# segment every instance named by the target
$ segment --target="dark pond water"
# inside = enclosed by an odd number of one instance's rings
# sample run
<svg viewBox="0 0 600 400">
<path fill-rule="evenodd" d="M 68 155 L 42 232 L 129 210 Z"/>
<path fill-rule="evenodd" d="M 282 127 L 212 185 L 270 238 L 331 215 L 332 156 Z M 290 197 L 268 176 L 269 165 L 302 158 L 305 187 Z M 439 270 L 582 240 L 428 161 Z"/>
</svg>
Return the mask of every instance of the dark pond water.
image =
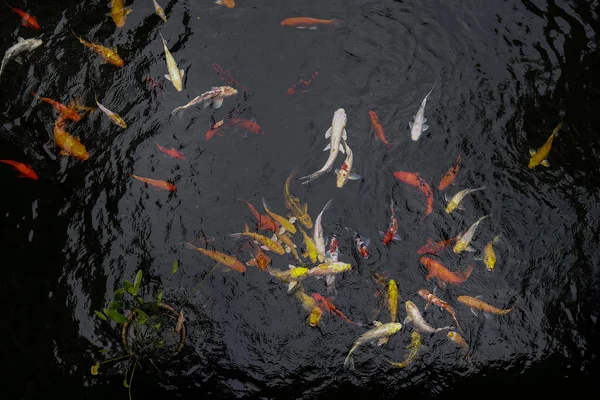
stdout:
<svg viewBox="0 0 600 400">
<path fill-rule="evenodd" d="M 483 397 L 534 390 L 538 395 L 598 387 L 592 380 L 598 353 L 600 175 L 597 160 L 600 153 L 598 23 L 599 1 L 238 1 L 234 10 L 205 1 L 160 1 L 169 19 L 165 24 L 155 15 L 152 1 L 125 1 L 132 9 L 123 28 L 115 28 L 107 1 L 10 2 L 36 16 L 42 29 L 22 27 L 17 15 L 1 4 L 0 53 L 22 38 L 41 37 L 43 45 L 25 56 L 23 66 L 11 61 L 1 78 L 0 158 L 31 164 L 40 180 L 19 179 L 11 166 L 0 164 L 4 307 L 2 348 L 4 398 L 41 398 L 50 394 L 70 398 L 128 398 L 122 382 L 128 362 L 106 364 L 92 377 L 90 365 L 121 354 L 119 330 L 93 314 L 106 307 L 124 278 L 132 281 L 138 269 L 143 270 L 142 293 L 152 297 L 163 285 L 169 304 L 185 308 L 189 338 L 179 357 L 157 369 L 142 361 L 132 383 L 133 398 L 325 398 L 357 395 L 374 397 Z M 335 199 L 323 218 L 323 232 L 340 238 L 340 260 L 352 264 L 352 270 L 337 278 L 334 304 L 352 320 L 368 324 L 375 319 L 390 322 L 372 273 L 395 279 L 400 289 L 399 320 L 405 320 L 404 299 L 415 302 L 433 327 L 449 325 L 453 319 L 434 306 L 426 311 L 417 289 L 433 289 L 416 251 L 429 240 L 452 239 L 483 215 L 492 214 L 478 229 L 472 245 L 480 249 L 500 232 L 505 238 L 494 246 L 499 260 L 491 273 L 479 260 L 467 282 L 436 292 L 454 308 L 472 352 L 469 363 L 443 332 L 422 336 L 423 346 L 414 364 L 399 370 L 384 361 L 404 359 L 412 328 L 409 323 L 384 346 L 364 346 L 355 353 L 356 371 L 343 368 L 344 358 L 357 337 L 372 327 L 351 325 L 325 311 L 317 327 L 307 325 L 308 313 L 282 282 L 253 266 L 243 273 L 214 270 L 214 261 L 180 244 L 209 236 L 208 247 L 248 261 L 248 250 L 228 235 L 255 223 L 241 198 L 247 199 L 262 212 L 261 197 L 279 214 L 286 214 L 283 184 L 296 165 L 299 172 L 290 189 L 307 205 L 313 221 L 329 198 Z M 57 147 L 49 145 L 57 112 L 31 95 L 31 90 L 65 103 L 78 96 L 85 105 L 94 106 L 94 95 L 129 123 L 124 131 L 98 111 L 67 127 L 91 153 L 86 162 L 59 155 Z M 305 186 L 296 179 L 319 169 L 327 157 L 324 134 L 338 107 L 346 110 L 348 142 L 354 153 L 354 170 L 363 178 L 336 189 L 333 171 Z M 219 64 L 246 88 L 218 109 L 195 107 L 177 119 L 170 111 L 222 82 L 211 65 Z M 434 211 L 425 218 L 423 194 L 394 178 L 393 171 L 417 172 L 434 188 Z M 231 126 L 208 142 L 204 137 L 212 122 L 231 117 L 254 119 L 264 130 L 262 137 Z M 517 303 L 509 315 L 478 318 L 456 299 L 461 295 L 478 296 L 501 309 Z M 116 47 L 126 63 L 121 69 L 109 64 L 75 40 L 72 30 L 86 40 Z M 550 168 L 527 169 L 530 148 L 539 149 L 560 121 L 563 125 L 548 157 Z M 297 16 L 343 20 L 342 24 L 307 31 L 279 25 L 283 19 Z M 167 71 L 160 32 L 185 76 L 182 93 L 162 77 Z M 408 123 L 433 85 L 425 110 L 429 128 L 416 143 L 410 139 Z M 464 198 L 465 210 L 445 213 L 444 193 L 485 185 L 486 189 Z M 396 200 L 400 240 L 384 247 L 378 233 L 388 227 L 390 197 Z M 439 260 L 454 272 L 465 269 L 475 254 L 442 252 Z M 371 257 L 365 261 L 353 251 L 352 234 L 347 227 L 371 239 Z M 460 154 L 463 163 L 454 185 L 440 193 L 437 183 Z M 159 191 L 129 177 L 130 173 L 175 183 L 176 192 Z M 392 148 L 374 139 L 368 112 L 376 110 Z M 285 95 L 289 87 L 319 71 L 308 92 Z M 324 281 L 310 278 L 303 282 L 304 292 L 328 295 Z M 276 269 L 286 270 L 294 257 L 269 253 Z M 156 142 L 185 154 L 183 161 L 168 157 L 157 149 Z M 173 260 L 179 260 L 180 270 L 168 281 Z M 165 90 L 148 85 L 147 78 L 157 79 Z M 292 238 L 303 249 L 301 232 Z"/>
</svg>

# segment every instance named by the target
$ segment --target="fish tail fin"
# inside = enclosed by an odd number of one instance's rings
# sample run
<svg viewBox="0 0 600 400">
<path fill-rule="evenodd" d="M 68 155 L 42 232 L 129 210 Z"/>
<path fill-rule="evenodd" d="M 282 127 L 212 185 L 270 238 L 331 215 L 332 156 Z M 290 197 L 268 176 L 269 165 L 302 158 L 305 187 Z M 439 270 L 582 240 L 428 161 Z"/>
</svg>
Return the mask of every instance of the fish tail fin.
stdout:
<svg viewBox="0 0 600 400">
<path fill-rule="evenodd" d="M 330 208 L 331 205 L 334 199 L 333 198 L 331 199 L 327 202 L 323 208 L 322 212 L 325 211 Z"/>
<path fill-rule="evenodd" d="M 343 21 L 339 19 L 335 19 L 331 20 L 330 24 L 333 26 L 338 27 L 343 23 Z"/>
<path fill-rule="evenodd" d="M 268 211 L 268 206 L 264 197 L 262 197 L 262 201 L 264 209 L 268 212 L 269 210 Z"/>
<path fill-rule="evenodd" d="M 73 30 L 71 29 L 72 32 L 75 37 L 81 42 L 83 40 L 81 38 L 77 36 Z"/>
<path fill-rule="evenodd" d="M 188 249 L 193 249 L 193 250 L 197 249 L 197 246 L 194 246 L 192 243 L 188 242 L 183 242 L 184 246 Z"/>
<path fill-rule="evenodd" d="M 242 233 L 240 232 L 236 233 L 229 234 L 230 237 L 235 239 L 239 239 L 242 235 Z"/>
<path fill-rule="evenodd" d="M 502 239 L 503 235 L 502 233 L 498 233 L 500 234 L 496 235 L 492 241 L 494 243 L 496 243 Z"/>
<path fill-rule="evenodd" d="M 344 363 L 344 367 L 349 368 L 352 370 L 356 369 L 355 368 L 354 363 L 352 356 L 352 354 L 353 350 L 351 350 L 345 359 Z"/>
<path fill-rule="evenodd" d="M 32 95 L 39 99 L 41 99 L 41 98 L 37 93 L 32 90 L 31 93 Z"/>
<path fill-rule="evenodd" d="M 558 132 L 562 127 L 563 123 L 562 122 L 562 120 L 554 130 L 553 132 L 553 136 L 556 137 L 558 136 Z"/>
</svg>

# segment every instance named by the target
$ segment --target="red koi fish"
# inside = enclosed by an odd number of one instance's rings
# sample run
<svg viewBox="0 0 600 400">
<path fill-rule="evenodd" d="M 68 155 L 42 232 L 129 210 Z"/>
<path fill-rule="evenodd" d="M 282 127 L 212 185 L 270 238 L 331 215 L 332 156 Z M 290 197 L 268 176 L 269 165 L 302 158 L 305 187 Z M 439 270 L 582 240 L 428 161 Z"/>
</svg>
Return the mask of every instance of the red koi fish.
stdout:
<svg viewBox="0 0 600 400">
<path fill-rule="evenodd" d="M 36 92 L 31 91 L 31 94 L 37 98 L 49 104 L 54 108 L 62 115 L 68 119 L 72 121 L 77 122 L 81 120 L 81 115 L 77 111 L 77 110 L 71 107 L 65 105 L 50 98 L 42 97 L 35 93 Z"/>
<path fill-rule="evenodd" d="M 212 65 L 213 68 L 216 72 L 219 77 L 224 81 L 233 86 L 239 87 L 243 89 L 247 94 L 248 90 L 244 85 L 243 85 L 235 79 L 232 76 L 229 70 L 224 69 L 221 65 L 214 63 Z"/>
<path fill-rule="evenodd" d="M 323 296 L 317 293 L 312 293 L 312 297 L 319 305 L 319 307 L 339 317 L 345 321 L 349 323 L 354 323 L 350 319 L 345 316 L 339 309 L 337 309 L 330 299 Z"/>
<path fill-rule="evenodd" d="M 387 140 L 384 134 L 383 128 L 379 119 L 375 111 L 369 111 L 369 114 L 373 131 L 375 135 L 375 139 L 380 141 L 385 144 L 388 148 L 391 148 L 391 145 Z"/>
<path fill-rule="evenodd" d="M 12 166 L 14 170 L 20 173 L 19 178 L 27 178 L 35 180 L 38 180 L 38 176 L 35 172 L 30 165 L 24 164 L 16 161 L 10 160 L 0 160 L 0 162 Z"/>
<path fill-rule="evenodd" d="M 394 202 L 392 198 L 390 206 L 391 210 L 390 224 L 387 231 L 383 236 L 383 245 L 387 245 L 393 241 L 391 240 L 397 240 L 401 239 L 397 235 L 398 223 L 395 214 Z"/>
<path fill-rule="evenodd" d="M 452 165 L 448 171 L 441 180 L 438 187 L 439 190 L 442 191 L 452 183 L 456 177 L 459 171 L 461 162 L 461 158 L 460 153 L 457 160 L 453 165 Z"/>
<path fill-rule="evenodd" d="M 241 128 L 245 130 L 258 135 L 264 135 L 264 132 L 260 126 L 254 121 L 246 119 L 236 118 L 232 118 L 227 121 L 227 126 L 235 126 Z"/>
<path fill-rule="evenodd" d="M 393 172 L 394 177 L 409 185 L 413 186 L 419 189 L 424 195 L 426 199 L 427 205 L 426 211 L 423 218 L 430 214 L 433 210 L 433 193 L 429 184 L 422 179 L 418 173 L 405 172 L 401 171 Z"/>
<path fill-rule="evenodd" d="M 338 26 L 344 21 L 337 19 L 333 19 L 329 20 L 321 19 L 306 17 L 293 17 L 282 20 L 280 24 L 282 26 L 287 26 L 294 27 L 300 29 L 307 29 L 305 28 L 313 29 L 317 29 L 318 26 L 323 25 Z"/>
<path fill-rule="evenodd" d="M 296 93 L 304 93 L 310 91 L 307 89 L 310 84 L 314 82 L 314 81 L 318 75 L 318 70 L 316 70 L 311 76 L 308 80 L 301 79 L 295 84 L 287 90 L 287 96 L 292 95 Z"/>
<path fill-rule="evenodd" d="M 254 208 L 252 204 L 247 201 L 243 199 L 238 200 L 245 202 L 249 208 L 254 217 L 258 220 L 257 227 L 259 229 L 265 230 L 269 230 L 275 232 L 279 232 L 279 225 L 267 215 L 262 215 Z"/>
<path fill-rule="evenodd" d="M 264 270 L 268 268 L 268 266 L 271 262 L 271 258 L 267 256 L 265 252 L 259 246 L 251 245 L 252 251 L 254 258 L 246 262 L 246 265 L 251 266 L 257 266 L 260 270 Z"/>
<path fill-rule="evenodd" d="M 420 248 L 417 252 L 418 255 L 429 254 L 439 255 L 439 251 L 440 252 L 453 244 L 457 240 L 456 237 L 451 239 L 435 242 L 429 237 L 427 243 Z"/>
<path fill-rule="evenodd" d="M 35 17 L 27 13 L 20 9 L 11 6 L 5 1 L 4 1 L 7 6 L 14 12 L 19 15 L 22 19 L 21 23 L 22 25 L 23 26 L 32 28 L 36 29 L 40 29 L 40 26 L 37 21 Z"/>
<path fill-rule="evenodd" d="M 185 159 L 185 157 L 182 153 L 177 150 L 173 148 L 169 149 L 163 147 L 156 142 L 155 142 L 157 146 L 158 149 L 167 155 L 173 158 L 180 159 Z"/>
<path fill-rule="evenodd" d="M 437 278 L 438 284 L 441 288 L 445 287 L 445 284 L 460 284 L 466 281 L 472 272 L 475 264 L 471 264 L 464 273 L 454 273 L 447 269 L 439 262 L 428 257 L 420 257 L 420 263 L 428 270 L 427 281 L 433 278 Z"/>
<path fill-rule="evenodd" d="M 147 184 L 161 190 L 167 190 L 172 192 L 176 191 L 176 187 L 174 184 L 161 180 L 154 179 L 137 176 L 138 175 L 129 174 L 131 177 Z"/>
<path fill-rule="evenodd" d="M 224 124 L 224 120 L 221 120 L 211 125 L 210 129 L 206 132 L 206 139 L 207 141 L 211 139 L 215 134 L 219 133 L 219 128 Z M 224 134 L 220 133 L 220 137 Z"/>
</svg>

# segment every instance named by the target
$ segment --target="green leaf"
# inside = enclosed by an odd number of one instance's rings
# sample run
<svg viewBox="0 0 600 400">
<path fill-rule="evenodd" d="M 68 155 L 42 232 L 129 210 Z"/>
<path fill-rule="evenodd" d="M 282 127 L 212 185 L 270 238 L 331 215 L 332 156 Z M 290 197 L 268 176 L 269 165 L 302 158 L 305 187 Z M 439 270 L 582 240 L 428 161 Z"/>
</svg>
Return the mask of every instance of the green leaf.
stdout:
<svg viewBox="0 0 600 400">
<path fill-rule="evenodd" d="M 129 388 L 129 383 L 128 385 L 127 379 L 124 379 L 123 384 L 125 388 Z"/>
<path fill-rule="evenodd" d="M 154 327 L 157 331 L 159 331 L 161 326 L 161 323 L 157 323 Z"/>
<path fill-rule="evenodd" d="M 179 266 L 178 264 L 178 260 L 174 260 L 172 268 L 172 274 L 175 274 L 177 271 Z"/>
<path fill-rule="evenodd" d="M 123 283 L 123 288 L 129 293 L 135 296 L 135 293 L 133 293 L 134 287 L 132 283 L 127 280 L 124 280 Z"/>
<path fill-rule="evenodd" d="M 137 309 L 139 310 L 136 310 L 137 314 L 138 314 L 137 321 L 140 325 L 144 325 L 147 322 L 148 318 L 147 314 L 141 310 Z"/>
<path fill-rule="evenodd" d="M 163 296 L 163 292 L 160 292 L 157 299 L 157 305 L 160 305 L 162 301 Z"/>
<path fill-rule="evenodd" d="M 142 280 L 142 276 L 143 276 L 142 270 L 138 270 L 137 274 L 136 275 L 134 283 L 135 293 L 134 295 L 137 295 Z"/>
<path fill-rule="evenodd" d="M 119 302 L 111 301 L 108 308 L 112 310 L 116 310 L 118 311 L 121 306 L 121 303 Z"/>
<path fill-rule="evenodd" d="M 99 364 L 96 364 L 91 367 L 91 373 L 92 375 L 96 375 L 98 374 L 98 370 L 100 366 Z"/>
<path fill-rule="evenodd" d="M 122 324 L 128 322 L 128 319 L 122 314 L 115 310 L 111 309 L 104 309 L 104 312 L 106 316 L 112 320 L 117 323 L 121 323 Z"/>
<path fill-rule="evenodd" d="M 108 321 L 106 315 L 105 316 L 102 312 L 98 311 L 94 311 L 97 316 L 101 319 L 105 321 Z"/>
<path fill-rule="evenodd" d="M 144 300 L 140 297 L 138 297 L 136 296 L 135 298 L 137 302 L 141 305 L 144 305 L 145 304 Z"/>
<path fill-rule="evenodd" d="M 123 295 L 126 291 L 126 289 L 124 288 L 120 288 L 114 292 L 114 300 L 119 301 L 120 301 L 123 299 Z"/>
<path fill-rule="evenodd" d="M 99 353 L 103 353 L 101 354 L 107 353 L 111 350 L 109 349 L 103 349 L 99 350 Z"/>
</svg>

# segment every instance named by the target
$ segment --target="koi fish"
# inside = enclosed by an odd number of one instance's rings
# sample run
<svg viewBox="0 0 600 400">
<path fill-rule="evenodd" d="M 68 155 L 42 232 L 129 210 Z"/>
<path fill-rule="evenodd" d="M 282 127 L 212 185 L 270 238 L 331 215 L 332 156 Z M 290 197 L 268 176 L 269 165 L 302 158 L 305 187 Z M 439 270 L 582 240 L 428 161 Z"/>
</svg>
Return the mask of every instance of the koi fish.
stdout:
<svg viewBox="0 0 600 400">
<path fill-rule="evenodd" d="M 269 210 L 266 201 L 263 196 L 262 200 L 264 209 L 270 217 L 278 223 L 281 227 L 279 231 L 281 233 L 287 231 L 293 234 L 296 233 L 296 228 L 294 225 L 295 220 L 296 222 L 296 217 L 291 217 L 289 220 L 280 215 L 277 214 Z"/>
<path fill-rule="evenodd" d="M 342 138 L 347 141 L 347 134 L 345 128 L 347 120 L 346 114 L 343 108 L 339 108 L 334 114 L 332 121 L 331 127 L 326 131 L 325 136 L 326 139 L 330 138 L 330 142 L 323 151 L 330 150 L 329 156 L 324 166 L 319 170 L 307 176 L 303 177 L 299 179 L 307 179 L 302 184 L 306 184 L 322 175 L 331 169 L 339 151 L 345 154 L 345 150 L 341 143 Z"/>
<path fill-rule="evenodd" d="M 31 94 L 37 98 L 49 104 L 54 108 L 62 115 L 66 118 L 76 122 L 80 121 L 81 117 L 79 113 L 73 108 L 65 105 L 50 98 L 42 97 L 35 93 L 36 92 L 31 91 Z"/>
<path fill-rule="evenodd" d="M 258 222 L 257 225 L 258 229 L 267 230 L 277 232 L 279 229 L 279 225 L 274 221 L 267 215 L 262 215 L 254 208 L 252 204 L 245 200 L 239 198 L 239 200 L 245 202 L 248 207 L 255 218 Z"/>
<path fill-rule="evenodd" d="M 185 157 L 182 153 L 177 150 L 173 148 L 169 149 L 166 148 L 161 146 L 158 142 L 155 142 L 158 149 L 170 157 L 178 159 L 185 159 Z"/>
<path fill-rule="evenodd" d="M 310 91 L 306 88 L 316 79 L 318 75 L 318 70 L 316 70 L 308 80 L 301 79 L 295 84 L 287 90 L 287 96 L 292 95 L 296 93 L 304 93 Z"/>
<path fill-rule="evenodd" d="M 9 5 L 6 1 L 4 1 L 7 6 L 14 12 L 19 15 L 22 19 L 21 23 L 22 25 L 23 26 L 32 28 L 36 29 L 40 29 L 40 26 L 37 21 L 35 17 L 29 14 L 18 8 L 13 7 Z"/>
<path fill-rule="evenodd" d="M 235 257 L 216 251 L 197 247 L 190 243 L 186 241 L 185 246 L 189 249 L 195 250 L 203 254 L 217 262 L 218 264 L 222 264 L 226 270 L 231 269 L 242 273 L 246 271 L 246 267 L 239 261 Z"/>
<path fill-rule="evenodd" d="M 390 223 L 388 228 L 384 235 L 384 233 L 380 231 L 380 233 L 383 237 L 383 245 L 387 245 L 393 241 L 391 240 L 400 240 L 400 238 L 397 234 L 398 224 L 397 219 L 395 213 L 394 201 L 392 198 L 390 205 L 391 210 Z"/>
<path fill-rule="evenodd" d="M 305 279 L 308 275 L 309 268 L 303 267 L 296 267 L 292 265 L 289 265 L 289 269 L 286 271 L 275 270 L 268 267 L 269 274 L 283 281 L 284 282 L 288 283 L 288 293 L 292 292 L 293 288 L 297 286 L 299 281 Z"/>
<path fill-rule="evenodd" d="M 329 248 L 325 255 L 325 262 L 337 262 L 339 257 L 339 242 L 336 236 L 332 235 L 330 242 Z M 326 277 L 327 292 L 331 294 L 335 292 L 335 275 L 331 275 Z"/>
<path fill-rule="evenodd" d="M 365 259 L 369 258 L 370 254 L 367 247 L 370 243 L 370 239 L 366 238 L 368 239 L 363 240 L 363 239 L 355 230 L 353 236 L 354 236 L 353 240 L 355 245 L 355 247 L 360 255 Z"/>
<path fill-rule="evenodd" d="M 76 138 L 67 133 L 64 129 L 65 118 L 61 116 L 55 122 L 53 132 L 56 145 L 61 148 L 60 155 L 69 155 L 77 159 L 85 161 L 90 157 L 84 145 Z"/>
<path fill-rule="evenodd" d="M 404 322 L 405 325 L 411 321 L 415 326 L 416 330 L 422 333 L 435 333 L 444 330 L 448 330 L 453 328 L 452 326 L 448 326 L 440 328 L 434 328 L 426 322 L 420 313 L 418 307 L 414 303 L 410 301 L 405 301 L 407 316 Z"/>
<path fill-rule="evenodd" d="M 320 308 L 324 309 L 332 314 L 336 315 L 340 318 L 349 323 L 354 323 L 350 319 L 345 316 L 333 303 L 330 299 L 323 296 L 317 293 L 312 293 L 311 296 L 316 301 Z"/>
<path fill-rule="evenodd" d="M 420 257 L 420 263 L 428 270 L 427 281 L 433 278 L 437 278 L 439 287 L 444 287 L 445 284 L 460 284 L 466 281 L 472 272 L 474 267 L 472 263 L 464 273 L 454 273 L 447 269 L 439 262 L 428 257 Z"/>
<path fill-rule="evenodd" d="M 395 280 L 391 279 L 388 283 L 387 288 L 387 299 L 388 307 L 390 314 L 391 322 L 396 322 L 397 317 L 398 305 L 398 288 Z"/>
<path fill-rule="evenodd" d="M 216 0 L 215 3 L 216 4 L 220 5 L 224 5 L 225 7 L 230 8 L 230 9 L 235 7 L 235 1 L 233 0 Z"/>
<path fill-rule="evenodd" d="M 339 262 L 328 261 L 310 269 L 308 273 L 308 276 L 319 278 L 325 276 L 340 274 L 348 271 L 352 269 L 351 265 L 347 263 L 337 261 Z"/>
<path fill-rule="evenodd" d="M 375 137 L 375 139 L 380 141 L 385 144 L 388 148 L 388 149 L 391 148 L 391 144 L 388 142 L 385 136 L 382 125 L 375 111 L 369 111 L 369 114 L 371 122 L 372 129 L 374 133 Z"/>
<path fill-rule="evenodd" d="M 264 132 L 260 126 L 255 121 L 246 119 L 236 118 L 232 118 L 227 121 L 227 126 L 233 126 L 241 128 L 246 131 L 253 133 L 257 135 L 264 135 Z"/>
<path fill-rule="evenodd" d="M 163 9 L 159 5 L 156 1 L 157 0 L 152 0 L 155 8 L 156 14 L 165 22 L 167 22 L 167 18 L 165 13 Z"/>
<path fill-rule="evenodd" d="M 325 241 L 324 241 L 322 225 L 321 223 L 323 214 L 331 205 L 334 199 L 330 199 L 325 205 L 322 210 L 317 217 L 314 228 L 313 233 L 313 241 L 315 244 L 317 252 L 317 257 L 320 263 L 325 260 Z"/>
<path fill-rule="evenodd" d="M 290 211 L 297 219 L 303 225 L 308 229 L 310 229 L 314 226 L 310 216 L 307 211 L 307 204 L 302 205 L 299 198 L 291 193 L 290 188 L 291 180 L 295 175 L 297 171 L 297 167 L 292 170 L 285 182 L 284 188 L 285 204 Z"/>
<path fill-rule="evenodd" d="M 220 65 L 213 62 L 212 66 L 213 68 L 221 79 L 231 85 L 242 88 L 246 94 L 249 90 L 243 85 L 233 78 L 230 71 L 225 69 Z"/>
<path fill-rule="evenodd" d="M 214 135 L 218 133 L 220 127 L 224 124 L 224 120 L 220 120 L 220 121 L 213 123 L 210 128 L 206 133 L 206 139 L 207 141 L 211 139 Z"/>
<path fill-rule="evenodd" d="M 5 55 L 0 65 L 0 77 L 5 67 L 12 58 L 19 63 L 23 63 L 19 54 L 34 50 L 43 43 L 41 39 L 24 39 L 18 36 L 17 43 L 10 47 L 5 53 Z"/>
<path fill-rule="evenodd" d="M 288 233 L 280 233 L 282 234 L 277 234 L 273 235 L 273 240 L 280 240 L 286 245 L 285 252 L 291 252 L 294 256 L 298 262 L 302 263 L 302 262 L 296 249 L 297 246 L 295 245 L 291 239 L 291 238 Z"/>
<path fill-rule="evenodd" d="M 117 113 L 113 112 L 101 104 L 99 102 L 97 96 L 96 98 L 96 102 L 98 106 L 109 118 L 114 124 L 124 129 L 128 127 L 126 123 Z"/>
<path fill-rule="evenodd" d="M 528 168 L 532 169 L 539 165 L 549 167 L 550 165 L 546 158 L 550 152 L 553 142 L 554 138 L 557 136 L 558 132 L 562 126 L 562 121 L 554 130 L 543 146 L 536 152 L 535 150 L 531 149 L 529 151 L 531 157 L 528 166 Z"/>
<path fill-rule="evenodd" d="M 420 248 L 417 252 L 418 255 L 429 254 L 439 255 L 439 251 L 440 252 L 445 249 L 449 246 L 456 242 L 457 238 L 453 238 L 436 242 L 435 242 L 429 237 L 427 243 Z"/>
<path fill-rule="evenodd" d="M 478 226 L 480 222 L 489 217 L 488 215 L 482 217 L 478 220 L 463 234 L 462 233 L 457 236 L 457 241 L 452 250 L 457 254 L 464 250 L 471 251 L 471 252 L 476 250 L 470 246 L 470 243 Z"/>
<path fill-rule="evenodd" d="M 131 177 L 142 182 L 154 187 L 157 189 L 166 190 L 173 192 L 176 191 L 176 186 L 173 184 L 165 181 L 142 177 L 136 175 L 130 174 Z"/>
<path fill-rule="evenodd" d="M 401 330 L 403 324 L 392 322 L 384 324 L 378 321 L 374 321 L 375 328 L 368 331 L 362 335 L 355 341 L 353 346 L 350 350 L 344 362 L 344 366 L 354 369 L 354 365 L 352 357 L 353 352 L 360 346 L 369 343 L 376 341 L 378 346 L 380 346 L 388 342 L 389 338 Z"/>
<path fill-rule="evenodd" d="M 11 160 L 0 160 L 0 163 L 4 163 L 13 167 L 15 171 L 19 172 L 19 178 L 28 178 L 34 180 L 38 180 L 38 176 L 31 166 L 26 164 Z"/>
<path fill-rule="evenodd" d="M 456 193 L 451 199 L 446 192 L 445 199 L 448 203 L 446 209 L 446 213 L 450 213 L 457 208 L 464 211 L 464 206 L 462 206 L 461 202 L 465 196 L 472 193 L 477 191 L 484 190 L 485 186 L 478 188 L 470 189 L 466 189 L 462 190 Z"/>
<path fill-rule="evenodd" d="M 474 257 L 474 259 L 479 261 L 483 261 L 486 267 L 489 272 L 493 271 L 496 261 L 496 255 L 493 248 L 493 245 L 498 242 L 501 238 L 503 234 L 498 234 L 493 240 L 487 243 L 485 247 L 483 252 L 483 256 L 479 255 Z"/>
<path fill-rule="evenodd" d="M 304 309 L 310 312 L 308 320 L 310 326 L 315 327 L 318 323 L 322 315 L 322 311 L 319 307 L 317 301 L 312 297 L 307 295 L 301 287 L 293 295 L 300 300 Z"/>
<path fill-rule="evenodd" d="M 133 9 L 126 9 L 124 5 L 124 0 L 111 0 L 111 12 L 112 18 L 116 26 L 120 28 L 124 27 L 126 21 L 126 17 Z"/>
<path fill-rule="evenodd" d="M 442 178 L 439 184 L 438 189 L 441 191 L 448 187 L 454 180 L 456 177 L 459 171 L 461 163 L 461 158 L 460 153 L 457 160 L 453 165 L 452 165 L 448 171 Z"/>
<path fill-rule="evenodd" d="M 427 183 L 420 177 L 419 173 L 414 173 L 399 171 L 393 173 L 394 177 L 398 179 L 407 184 L 417 188 L 422 192 L 425 197 L 427 202 L 427 206 L 426 211 L 423 218 L 428 215 L 433 211 L 433 193 L 428 183 Z"/>
<path fill-rule="evenodd" d="M 417 293 L 424 299 L 428 302 L 424 309 L 428 309 L 431 303 L 439 307 L 450 314 L 454 320 L 458 329 L 462 331 L 462 329 L 456 318 L 454 311 L 449 304 L 428 291 L 424 289 L 419 289 Z"/>
<path fill-rule="evenodd" d="M 212 103 L 214 108 L 217 109 L 221 107 L 223 102 L 226 97 L 232 96 L 238 93 L 237 90 L 228 86 L 223 86 L 219 87 L 214 87 L 210 90 L 201 94 L 185 105 L 176 108 L 170 113 L 173 115 L 178 114 L 188 108 L 200 103 L 203 103 L 203 107 L 206 108 Z"/>
<path fill-rule="evenodd" d="M 74 36 L 85 46 L 89 48 L 104 58 L 108 62 L 116 66 L 120 67 L 124 65 L 124 61 L 117 53 L 116 47 L 111 49 L 106 47 L 99 44 L 93 43 L 88 42 L 80 38 L 73 32 Z"/>
<path fill-rule="evenodd" d="M 246 265 L 251 266 L 257 266 L 261 270 L 267 269 L 269 264 L 271 260 L 260 247 L 253 244 L 251 244 L 252 248 L 253 256 L 254 258 L 246 262 Z"/>
<path fill-rule="evenodd" d="M 342 142 L 346 152 L 346 158 L 340 169 L 335 169 L 335 173 L 337 174 L 336 187 L 341 188 L 345 185 L 348 180 L 356 180 L 361 179 L 361 176 L 355 173 L 351 172 L 353 161 L 353 153 L 347 144 L 346 140 L 342 140 Z"/>
<path fill-rule="evenodd" d="M 171 81 L 176 90 L 180 92 L 182 91 L 183 85 L 182 78 L 184 77 L 185 73 L 183 69 L 179 69 L 175 60 L 168 49 L 166 42 L 163 36 L 159 33 L 161 37 L 163 43 L 166 61 L 168 69 L 168 74 L 164 75 L 167 80 Z"/>
<path fill-rule="evenodd" d="M 285 252 L 284 248 L 278 242 L 257 233 L 250 232 L 247 224 L 246 223 L 243 232 L 230 234 L 230 237 L 235 238 L 240 238 L 241 236 L 245 236 L 250 238 L 256 241 L 262 245 L 264 250 L 270 250 L 278 254 L 283 255 Z"/>
<path fill-rule="evenodd" d="M 473 314 L 477 316 L 476 310 L 480 310 L 489 318 L 489 314 L 500 315 L 505 315 L 512 311 L 513 307 L 509 309 L 499 309 L 486 303 L 479 299 L 483 296 L 478 296 L 474 298 L 469 296 L 458 296 L 457 300 L 462 303 L 468 306 L 471 310 Z"/>
<path fill-rule="evenodd" d="M 304 258 L 309 257 L 312 263 L 315 263 L 317 259 L 317 250 L 315 244 L 308 234 L 300 227 L 299 228 L 300 230 L 303 235 L 304 241 L 304 242 L 306 249 L 305 253 L 303 255 Z"/>
<path fill-rule="evenodd" d="M 417 141 L 423 132 L 427 130 L 430 127 L 424 123 L 427 122 L 427 118 L 424 117 L 424 113 L 426 102 L 428 97 L 434 89 L 435 84 L 430 91 L 425 97 L 422 102 L 416 114 L 413 118 L 413 122 L 408 122 L 411 129 L 411 138 L 413 141 Z"/>
<path fill-rule="evenodd" d="M 459 334 L 458 333 L 453 331 L 449 331 L 447 334 L 448 339 L 455 344 L 455 345 L 459 347 L 467 350 L 467 352 L 465 355 L 465 359 L 469 359 L 470 357 L 470 349 L 467 343 L 463 337 Z"/>
<path fill-rule="evenodd" d="M 312 18 L 308 17 L 293 17 L 282 20 L 280 24 L 282 26 L 287 26 L 294 27 L 300 29 L 316 29 L 322 25 L 334 26 L 338 26 L 344 21 L 337 19 L 333 19 L 329 20 Z"/>
<path fill-rule="evenodd" d="M 421 339 L 421 335 L 416 331 L 411 332 L 411 342 L 406 348 L 409 352 L 405 360 L 401 362 L 394 362 L 387 360 L 390 365 L 400 368 L 404 368 L 413 363 L 416 358 L 419 351 L 422 345 Z"/>
</svg>

